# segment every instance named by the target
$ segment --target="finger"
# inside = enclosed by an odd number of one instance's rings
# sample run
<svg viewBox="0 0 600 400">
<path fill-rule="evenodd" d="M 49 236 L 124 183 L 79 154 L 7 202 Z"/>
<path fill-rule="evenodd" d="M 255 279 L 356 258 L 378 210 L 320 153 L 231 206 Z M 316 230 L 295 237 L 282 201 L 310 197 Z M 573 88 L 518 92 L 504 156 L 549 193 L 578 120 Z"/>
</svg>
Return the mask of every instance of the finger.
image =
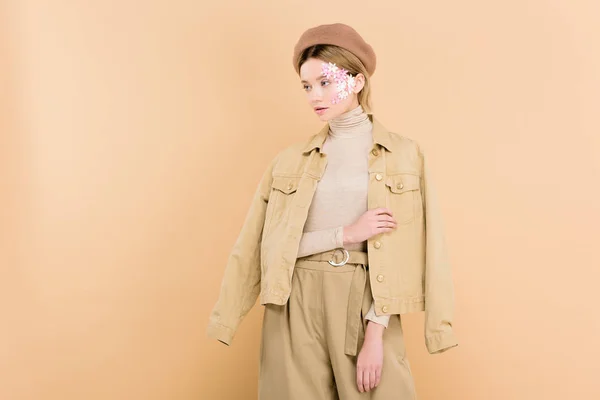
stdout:
<svg viewBox="0 0 600 400">
<path fill-rule="evenodd" d="M 396 220 L 391 216 L 387 214 L 381 214 L 379 217 L 380 220 L 388 221 L 393 222 Z"/>
<path fill-rule="evenodd" d="M 382 370 L 381 368 L 377 368 L 376 373 L 376 386 L 378 386 L 381 380 L 381 370 Z"/>
<path fill-rule="evenodd" d="M 374 215 L 389 214 L 390 216 L 394 216 L 393 215 L 390 209 L 385 207 L 379 207 L 381 208 L 376 208 L 374 213 L 376 214 Z"/>
<path fill-rule="evenodd" d="M 356 375 L 357 383 L 357 387 L 360 392 L 363 392 L 363 376 L 362 369 L 358 368 L 357 369 L 357 377 Z"/>
<path fill-rule="evenodd" d="M 364 391 L 366 391 L 370 390 L 370 375 L 368 370 L 365 370 L 363 373 L 363 385 Z"/>
<path fill-rule="evenodd" d="M 396 224 L 397 221 L 394 218 L 384 214 L 382 214 L 378 216 L 376 220 L 378 223 L 391 224 Z"/>
<path fill-rule="evenodd" d="M 380 214 L 382 215 L 378 215 L 376 220 L 378 224 L 385 224 L 389 222 L 390 220 L 389 221 L 390 216 L 386 214 Z"/>
<path fill-rule="evenodd" d="M 376 385 L 376 373 L 374 369 L 372 369 L 369 374 L 370 389 L 373 389 Z"/>
</svg>

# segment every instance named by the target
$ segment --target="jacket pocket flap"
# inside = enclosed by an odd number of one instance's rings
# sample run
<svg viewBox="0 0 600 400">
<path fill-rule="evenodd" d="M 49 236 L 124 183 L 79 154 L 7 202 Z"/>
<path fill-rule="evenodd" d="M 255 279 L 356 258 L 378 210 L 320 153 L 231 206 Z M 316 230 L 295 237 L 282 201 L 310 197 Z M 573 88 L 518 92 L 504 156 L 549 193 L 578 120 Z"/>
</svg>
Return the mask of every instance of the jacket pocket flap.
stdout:
<svg viewBox="0 0 600 400">
<path fill-rule="evenodd" d="M 400 174 L 391 175 L 387 176 L 385 184 L 390 188 L 391 192 L 399 194 L 407 191 L 418 190 L 420 189 L 420 176 L 413 174 L 404 173 Z"/>
<path fill-rule="evenodd" d="M 286 194 L 290 194 L 297 190 L 298 184 L 300 177 L 294 177 L 276 176 L 273 177 L 272 188 L 276 189 Z"/>
</svg>

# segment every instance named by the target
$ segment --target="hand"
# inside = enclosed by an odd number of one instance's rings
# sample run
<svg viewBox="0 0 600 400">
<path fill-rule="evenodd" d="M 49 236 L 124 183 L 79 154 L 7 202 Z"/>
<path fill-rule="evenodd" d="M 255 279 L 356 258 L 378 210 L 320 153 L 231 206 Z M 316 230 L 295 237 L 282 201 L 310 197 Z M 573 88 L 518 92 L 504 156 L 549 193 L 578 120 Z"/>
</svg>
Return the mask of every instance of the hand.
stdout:
<svg viewBox="0 0 600 400">
<path fill-rule="evenodd" d="M 358 389 L 360 392 L 369 391 L 378 386 L 381 379 L 383 360 L 383 341 L 382 337 L 385 326 L 369 321 L 367 327 L 365 338 L 357 359 L 356 376 Z"/>
<path fill-rule="evenodd" d="M 343 228 L 343 237 L 344 245 L 363 242 L 373 236 L 385 232 L 389 232 L 396 228 L 397 224 L 389 208 L 382 207 L 373 209 L 367 211 L 358 218 L 354 223 Z"/>
</svg>

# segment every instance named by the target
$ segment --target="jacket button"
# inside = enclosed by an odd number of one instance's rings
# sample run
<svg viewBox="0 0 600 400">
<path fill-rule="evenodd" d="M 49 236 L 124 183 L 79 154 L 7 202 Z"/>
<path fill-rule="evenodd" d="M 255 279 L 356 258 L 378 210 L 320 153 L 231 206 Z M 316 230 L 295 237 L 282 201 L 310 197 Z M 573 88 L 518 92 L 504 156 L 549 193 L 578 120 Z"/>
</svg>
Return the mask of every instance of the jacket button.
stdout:
<svg viewBox="0 0 600 400">
<path fill-rule="evenodd" d="M 383 306 L 382 308 L 382 312 L 385 313 L 389 312 L 388 311 L 388 307 L 387 306 Z"/>
<path fill-rule="evenodd" d="M 384 276 L 380 274 L 380 275 L 377 276 L 377 280 L 378 282 L 382 282 L 384 280 Z"/>
<path fill-rule="evenodd" d="M 379 151 L 376 149 L 374 149 L 373 148 L 372 153 L 374 156 L 378 156 L 379 155 Z"/>
<path fill-rule="evenodd" d="M 401 183 L 399 183 L 395 186 L 399 189 L 402 189 L 403 188 L 403 184 Z"/>
<path fill-rule="evenodd" d="M 378 173 L 377 175 L 376 173 L 376 180 L 380 181 L 382 179 L 382 175 Z"/>
<path fill-rule="evenodd" d="M 289 184 L 288 182 L 287 189 L 289 190 L 293 188 L 293 184 L 291 181 Z"/>
<path fill-rule="evenodd" d="M 379 241 L 375 241 L 377 242 L 374 242 L 374 246 L 377 250 L 378 249 L 381 247 L 381 243 Z"/>
</svg>

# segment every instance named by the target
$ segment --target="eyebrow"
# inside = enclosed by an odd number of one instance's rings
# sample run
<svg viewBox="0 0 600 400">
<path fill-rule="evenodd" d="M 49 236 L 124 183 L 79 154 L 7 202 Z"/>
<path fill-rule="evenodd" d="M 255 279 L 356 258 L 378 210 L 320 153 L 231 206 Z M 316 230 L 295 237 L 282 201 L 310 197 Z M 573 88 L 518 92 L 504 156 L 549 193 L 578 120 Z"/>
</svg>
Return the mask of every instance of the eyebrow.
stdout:
<svg viewBox="0 0 600 400">
<path fill-rule="evenodd" d="M 317 76 L 316 80 L 319 80 L 326 77 L 325 75 L 322 75 L 318 77 Z M 302 80 L 301 83 L 309 83 L 305 80 Z"/>
</svg>

